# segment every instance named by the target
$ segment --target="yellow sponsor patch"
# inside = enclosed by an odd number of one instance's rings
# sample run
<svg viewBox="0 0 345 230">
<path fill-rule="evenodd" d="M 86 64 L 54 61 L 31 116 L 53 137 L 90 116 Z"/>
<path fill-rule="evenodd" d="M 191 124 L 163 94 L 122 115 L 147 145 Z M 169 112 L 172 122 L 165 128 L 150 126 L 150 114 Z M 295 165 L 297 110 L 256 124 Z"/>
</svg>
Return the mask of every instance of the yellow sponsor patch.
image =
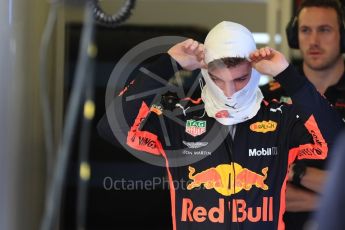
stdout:
<svg viewBox="0 0 345 230">
<path fill-rule="evenodd" d="M 161 106 L 155 105 L 153 104 L 150 109 L 150 111 L 156 113 L 157 115 L 161 115 L 162 114 L 162 110 L 163 110 Z"/>
<path fill-rule="evenodd" d="M 264 133 L 272 131 L 275 131 L 277 127 L 277 123 L 273 121 L 270 120 L 268 121 L 257 122 L 250 125 L 250 130 L 254 131 L 255 132 L 260 132 Z"/>
<path fill-rule="evenodd" d="M 275 82 L 270 82 L 269 85 L 269 89 L 270 91 L 274 91 L 280 88 L 281 86 L 279 83 L 274 81 Z"/>
</svg>

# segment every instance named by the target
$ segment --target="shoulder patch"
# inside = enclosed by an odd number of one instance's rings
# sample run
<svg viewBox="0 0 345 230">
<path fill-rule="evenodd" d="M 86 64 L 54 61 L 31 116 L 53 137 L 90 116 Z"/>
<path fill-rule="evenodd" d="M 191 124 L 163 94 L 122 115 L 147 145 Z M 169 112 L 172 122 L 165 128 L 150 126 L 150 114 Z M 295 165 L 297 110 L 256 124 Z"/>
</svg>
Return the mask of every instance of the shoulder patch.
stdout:
<svg viewBox="0 0 345 230">
<path fill-rule="evenodd" d="M 270 82 L 269 85 L 269 89 L 270 91 L 274 91 L 280 88 L 281 88 L 281 86 L 278 82 L 274 81 L 272 82 Z"/>
<path fill-rule="evenodd" d="M 280 98 L 280 102 L 282 102 L 288 104 L 292 104 L 292 99 L 289 97 L 285 96 L 281 96 Z"/>
<path fill-rule="evenodd" d="M 150 111 L 156 113 L 158 115 L 162 115 L 163 111 L 162 106 L 153 104 L 150 109 Z"/>
</svg>

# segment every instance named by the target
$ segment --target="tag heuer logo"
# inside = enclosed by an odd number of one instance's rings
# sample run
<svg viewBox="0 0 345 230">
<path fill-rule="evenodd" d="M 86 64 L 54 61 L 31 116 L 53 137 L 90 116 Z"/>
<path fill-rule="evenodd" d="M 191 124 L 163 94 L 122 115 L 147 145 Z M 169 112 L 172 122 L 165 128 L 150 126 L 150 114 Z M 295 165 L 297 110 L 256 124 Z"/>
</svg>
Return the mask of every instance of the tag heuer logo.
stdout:
<svg viewBox="0 0 345 230">
<path fill-rule="evenodd" d="M 206 132 L 206 121 L 187 120 L 186 125 L 186 130 L 185 128 L 186 133 L 187 133 L 195 137 L 200 135 Z"/>
</svg>

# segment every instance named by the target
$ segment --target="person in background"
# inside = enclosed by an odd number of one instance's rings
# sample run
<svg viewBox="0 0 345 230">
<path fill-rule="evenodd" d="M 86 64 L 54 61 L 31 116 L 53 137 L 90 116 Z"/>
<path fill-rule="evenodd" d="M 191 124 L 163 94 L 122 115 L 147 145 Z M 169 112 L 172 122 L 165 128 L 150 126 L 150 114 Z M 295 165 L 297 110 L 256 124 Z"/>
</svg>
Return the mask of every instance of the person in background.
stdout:
<svg viewBox="0 0 345 230">
<path fill-rule="evenodd" d="M 338 138 L 332 151 L 334 156 L 334 157 L 329 163 L 329 175 L 323 188 L 324 194 L 321 198 L 319 208 L 314 217 L 310 230 L 314 229 L 318 230 L 329 229 L 344 229 L 345 223 L 345 219 L 343 214 L 343 210 L 345 205 L 345 185 L 343 177 L 344 177 L 345 153 L 345 129 Z"/>
<path fill-rule="evenodd" d="M 324 95 L 345 120 L 345 85 L 344 62 L 342 55 L 345 51 L 345 34 L 343 10 L 339 1 L 335 0 L 303 0 L 296 14 L 291 20 L 286 29 L 289 46 L 295 49 L 299 49 L 303 59 L 300 71 L 316 88 L 320 94 Z M 326 160 L 318 161 L 297 161 L 291 168 L 288 179 L 286 202 L 286 208 L 287 212 L 284 216 L 287 230 L 294 230 L 303 229 L 310 216 L 311 212 L 317 209 L 321 191 L 327 174 L 325 167 Z M 274 81 L 260 88 L 264 95 L 265 99 L 271 100 L 275 99 L 279 101 L 288 102 L 292 102 L 278 82 Z"/>
</svg>

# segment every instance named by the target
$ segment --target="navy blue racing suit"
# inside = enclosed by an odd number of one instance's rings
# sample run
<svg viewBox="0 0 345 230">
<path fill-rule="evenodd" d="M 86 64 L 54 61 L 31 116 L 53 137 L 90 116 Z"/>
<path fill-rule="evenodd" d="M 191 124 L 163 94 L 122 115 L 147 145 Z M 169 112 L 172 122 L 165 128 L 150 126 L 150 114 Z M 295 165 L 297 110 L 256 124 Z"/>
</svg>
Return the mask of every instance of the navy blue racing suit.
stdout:
<svg viewBox="0 0 345 230">
<path fill-rule="evenodd" d="M 345 122 L 345 71 L 340 79 L 336 84 L 332 86 L 327 89 L 324 95 L 325 97 L 332 105 L 337 111 Z M 286 223 L 286 229 L 291 230 L 303 230 L 306 224 L 311 217 L 312 212 L 285 212 L 284 219 Z M 261 87 L 262 92 L 266 100 L 273 100 L 275 99 L 281 102 L 291 102 L 291 99 L 280 84 L 275 81 L 273 81 Z M 326 164 L 334 155 L 333 153 L 332 156 L 328 157 L 324 160 L 304 160 L 302 161 L 306 166 L 319 168 L 320 169 L 325 169 Z M 305 75 L 302 66 L 299 66 L 298 71 L 303 75 Z M 310 192 L 310 190 L 307 191 Z"/>
<path fill-rule="evenodd" d="M 174 110 L 169 110 L 151 95 L 133 100 L 126 99 L 162 87 L 164 82 L 153 80 L 147 73 L 153 73 L 167 81 L 183 69 L 177 64 L 178 68 L 174 68 L 171 63 L 174 62 L 168 54 L 164 54 L 156 61 L 145 67 L 145 71 L 141 71 L 130 86 L 113 103 L 122 103 L 126 119 L 130 127 L 124 144 L 128 147 L 151 154 L 162 159 L 166 168 L 170 186 L 173 229 L 256 229 L 270 230 L 284 229 L 283 216 L 285 209 L 285 190 L 289 165 L 296 159 L 326 159 L 329 146 L 342 126 L 341 119 L 325 99 L 319 95 L 311 83 L 299 75 L 291 65 L 275 78 L 286 89 L 294 103 L 294 107 L 284 103 L 263 101 L 260 110 L 253 118 L 235 126 L 223 126 L 205 113 L 202 101 L 195 98 L 187 100 L 179 99 Z M 103 119 L 98 131 L 105 137 L 113 137 Z"/>
</svg>

